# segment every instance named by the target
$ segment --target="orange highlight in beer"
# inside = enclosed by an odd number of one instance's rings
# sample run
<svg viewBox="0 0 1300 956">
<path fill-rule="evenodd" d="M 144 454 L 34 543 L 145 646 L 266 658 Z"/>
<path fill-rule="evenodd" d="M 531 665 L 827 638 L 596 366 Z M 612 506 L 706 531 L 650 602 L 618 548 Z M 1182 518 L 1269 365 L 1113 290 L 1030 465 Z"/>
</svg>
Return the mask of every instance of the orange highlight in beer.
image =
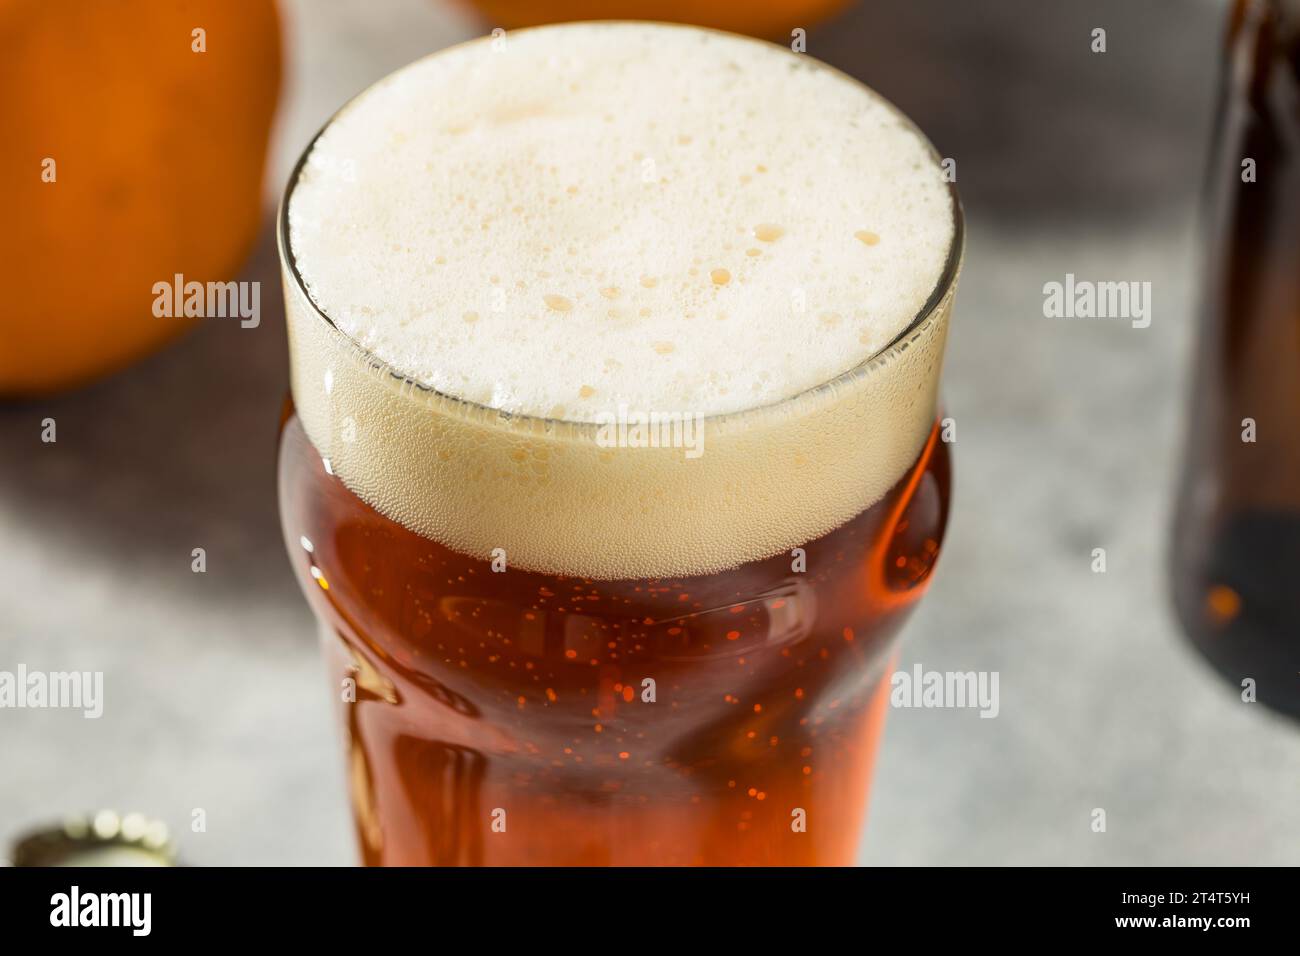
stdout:
<svg viewBox="0 0 1300 956">
<path fill-rule="evenodd" d="M 1217 624 L 1224 624 L 1236 617 L 1240 613 L 1241 605 L 1241 599 L 1236 591 L 1226 585 L 1217 585 L 1210 588 L 1206 595 L 1206 610 L 1209 617 Z"/>
</svg>

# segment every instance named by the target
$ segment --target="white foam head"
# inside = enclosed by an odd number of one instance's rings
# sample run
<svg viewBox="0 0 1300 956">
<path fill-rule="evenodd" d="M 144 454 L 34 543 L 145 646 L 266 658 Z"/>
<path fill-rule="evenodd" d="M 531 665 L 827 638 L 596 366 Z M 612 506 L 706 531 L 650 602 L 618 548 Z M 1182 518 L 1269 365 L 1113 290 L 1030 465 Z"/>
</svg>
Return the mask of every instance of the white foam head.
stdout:
<svg viewBox="0 0 1300 956">
<path fill-rule="evenodd" d="M 863 375 L 775 414 L 740 413 L 783 402 L 863 365 L 911 325 L 941 282 L 954 243 L 954 205 L 933 151 L 904 117 L 864 86 L 808 58 L 764 43 L 689 27 L 604 23 L 538 28 L 446 50 L 391 75 L 350 103 L 318 138 L 292 190 L 286 215 L 292 256 L 307 292 L 337 331 L 316 317 L 291 272 L 286 277 L 296 402 L 312 439 L 356 492 L 414 529 L 474 554 L 496 545 L 526 552 L 525 566 L 604 577 L 701 572 L 760 557 L 829 530 L 877 498 L 900 476 L 929 429 L 948 304 L 919 329 L 911 359 L 882 354 L 889 375 Z M 658 501 L 680 481 L 687 513 L 717 507 L 712 480 L 766 481 L 744 459 L 758 438 L 796 445 L 768 450 L 805 461 L 821 440 L 826 474 L 784 475 L 783 498 L 807 479 L 814 499 L 790 507 L 791 515 L 730 514 L 703 524 L 723 541 L 682 541 L 683 522 L 621 530 L 619 515 L 593 516 L 592 486 L 617 479 L 622 498 L 659 520 Z M 576 423 L 595 423 L 619 408 L 709 415 L 703 456 L 613 454 Z M 336 422 L 345 415 L 368 426 L 368 454 L 337 446 Z M 552 526 L 517 514 L 521 483 L 528 506 L 548 507 Z M 880 431 L 867 458 L 846 446 L 873 424 Z M 476 406 L 554 421 L 505 420 Z M 799 438 L 773 424 L 801 419 Z M 451 514 L 455 502 L 477 517 L 468 522 Z M 468 497 L 452 485 L 475 474 Z M 398 375 L 363 372 L 377 361 Z M 400 377 L 432 390 L 393 386 Z"/>
</svg>

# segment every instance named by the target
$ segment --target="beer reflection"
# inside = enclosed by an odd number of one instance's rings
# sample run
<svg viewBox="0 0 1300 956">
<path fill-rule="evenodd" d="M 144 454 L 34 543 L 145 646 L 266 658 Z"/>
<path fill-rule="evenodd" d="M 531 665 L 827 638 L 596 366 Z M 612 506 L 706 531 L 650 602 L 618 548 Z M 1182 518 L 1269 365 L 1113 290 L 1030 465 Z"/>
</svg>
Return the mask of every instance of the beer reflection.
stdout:
<svg viewBox="0 0 1300 956">
<path fill-rule="evenodd" d="M 392 754 L 409 808 L 407 815 L 418 827 L 423 850 L 420 859 L 432 865 L 449 866 L 478 866 L 484 863 L 483 840 L 489 821 L 488 808 L 483 806 L 481 795 L 487 763 L 483 755 L 471 749 L 434 740 L 401 735 L 392 744 Z"/>
</svg>

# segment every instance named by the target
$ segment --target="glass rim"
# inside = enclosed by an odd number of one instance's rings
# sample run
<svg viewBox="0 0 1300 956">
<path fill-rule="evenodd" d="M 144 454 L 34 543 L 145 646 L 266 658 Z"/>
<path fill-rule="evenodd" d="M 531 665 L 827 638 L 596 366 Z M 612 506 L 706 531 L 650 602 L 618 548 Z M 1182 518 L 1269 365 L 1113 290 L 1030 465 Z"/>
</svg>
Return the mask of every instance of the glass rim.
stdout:
<svg viewBox="0 0 1300 956">
<path fill-rule="evenodd" d="M 381 83 L 416 64 L 460 48 L 494 40 L 492 33 L 441 48 L 387 73 L 345 101 L 319 128 L 301 151 L 287 179 L 276 214 L 276 247 L 282 267 L 292 276 L 294 288 L 318 320 L 327 326 L 329 334 L 348 346 L 374 370 L 392 378 L 403 388 L 446 402 L 461 410 L 500 421 L 530 425 L 546 430 L 595 435 L 604 425 L 596 421 L 579 421 L 505 410 L 446 392 L 418 380 L 375 354 L 338 326 L 314 300 L 300 272 L 289 238 L 288 207 L 302 172 L 319 139 L 342 114 Z M 885 345 L 828 379 L 776 400 L 731 411 L 699 416 L 702 424 L 717 425 L 758 418 L 795 406 L 814 397 L 826 395 L 866 377 L 883 360 L 904 348 L 908 340 L 938 313 L 955 288 L 964 256 L 965 222 L 959 195 L 953 180 L 945 181 L 951 202 L 953 230 L 943 267 L 933 289 L 912 320 Z M 808 61 L 868 91 L 914 134 L 938 166 L 943 159 L 927 136 L 906 113 L 868 84 L 821 60 L 803 54 Z M 643 25 L 711 33 L 785 49 L 782 45 L 718 29 L 683 24 L 630 20 L 581 21 L 582 25 L 618 24 Z M 508 31 L 507 35 L 561 27 L 567 24 L 549 24 Z"/>
</svg>

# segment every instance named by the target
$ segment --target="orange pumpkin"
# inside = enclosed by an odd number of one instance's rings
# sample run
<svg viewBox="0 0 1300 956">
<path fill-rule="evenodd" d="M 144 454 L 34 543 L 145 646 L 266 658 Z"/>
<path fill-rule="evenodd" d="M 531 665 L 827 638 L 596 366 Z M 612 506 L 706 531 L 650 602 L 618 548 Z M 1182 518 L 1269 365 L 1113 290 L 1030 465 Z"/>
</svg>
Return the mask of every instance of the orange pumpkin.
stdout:
<svg viewBox="0 0 1300 956">
<path fill-rule="evenodd" d="M 273 0 L 0 0 L 0 126 L 4 141 L 0 154 L 0 297 L 0 394 L 32 395 L 58 391 L 93 380 L 153 351 L 194 320 L 155 317 L 153 285 L 180 275 L 201 282 L 233 280 L 255 240 L 262 214 L 263 169 L 281 74 L 280 25 Z"/>
</svg>

